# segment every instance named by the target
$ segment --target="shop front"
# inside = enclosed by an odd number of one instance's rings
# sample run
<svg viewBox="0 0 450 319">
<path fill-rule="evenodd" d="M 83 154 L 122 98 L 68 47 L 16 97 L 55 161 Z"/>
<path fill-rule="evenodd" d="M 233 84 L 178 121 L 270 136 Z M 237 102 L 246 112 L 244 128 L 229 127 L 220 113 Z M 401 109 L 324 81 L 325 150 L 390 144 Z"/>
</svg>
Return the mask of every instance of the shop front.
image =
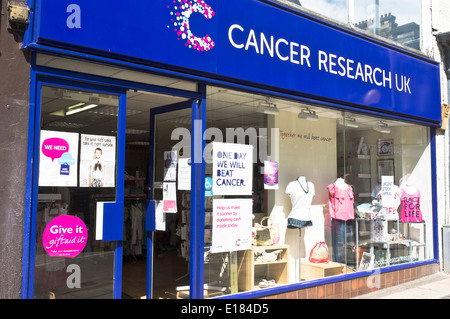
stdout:
<svg viewBox="0 0 450 319">
<path fill-rule="evenodd" d="M 33 51 L 30 119 L 27 193 L 25 236 L 22 298 L 252 298 L 275 295 L 364 277 L 379 289 L 377 279 L 386 273 L 437 264 L 435 130 L 441 124 L 439 64 L 427 58 L 308 15 L 273 1 L 140 1 L 127 5 L 120 1 L 35 1 L 25 49 Z"/>
</svg>

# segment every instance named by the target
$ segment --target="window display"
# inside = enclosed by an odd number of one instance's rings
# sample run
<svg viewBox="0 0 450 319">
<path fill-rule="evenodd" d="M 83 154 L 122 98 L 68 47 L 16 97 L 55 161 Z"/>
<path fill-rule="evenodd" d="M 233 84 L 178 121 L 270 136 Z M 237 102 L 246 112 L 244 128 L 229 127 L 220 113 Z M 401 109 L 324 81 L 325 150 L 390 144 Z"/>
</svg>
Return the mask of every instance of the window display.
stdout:
<svg viewBox="0 0 450 319">
<path fill-rule="evenodd" d="M 281 285 L 345 274 L 429 258 L 431 254 L 431 223 L 427 223 L 427 218 L 431 218 L 431 193 L 429 135 L 429 128 L 409 123 L 372 117 L 241 92 L 209 87 L 205 139 L 206 144 L 221 142 L 220 146 L 230 152 L 242 149 L 243 144 L 253 146 L 252 192 L 217 193 L 215 183 L 210 190 L 212 197 L 206 197 L 206 208 L 211 201 L 224 200 L 237 203 L 251 198 L 252 202 L 245 211 L 240 211 L 240 216 L 252 216 L 252 245 L 250 249 L 220 250 L 220 254 L 215 254 L 210 242 L 205 242 L 205 282 L 223 288 L 222 293 L 227 294 L 277 287 Z M 235 237 L 231 236 L 214 237 L 214 228 L 207 227 L 208 236 L 221 239 L 214 244 L 233 248 Z M 206 161 L 205 178 L 215 180 L 224 170 Z M 258 105 L 270 102 L 271 112 L 262 112 Z M 313 112 L 315 116 L 304 116 L 304 109 Z M 215 257 L 223 262 L 213 264 L 209 261 Z M 220 159 L 222 164 L 228 159 Z"/>
</svg>

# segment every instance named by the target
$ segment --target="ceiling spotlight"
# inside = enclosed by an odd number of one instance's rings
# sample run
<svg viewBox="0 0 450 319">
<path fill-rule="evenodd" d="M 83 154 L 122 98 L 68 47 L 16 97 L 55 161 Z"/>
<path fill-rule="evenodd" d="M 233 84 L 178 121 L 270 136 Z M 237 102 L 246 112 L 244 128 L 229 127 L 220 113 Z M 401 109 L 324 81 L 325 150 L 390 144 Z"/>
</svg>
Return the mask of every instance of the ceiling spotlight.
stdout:
<svg viewBox="0 0 450 319">
<path fill-rule="evenodd" d="M 304 109 L 298 114 L 298 118 L 301 119 L 309 120 L 314 121 L 318 121 L 319 117 L 317 116 L 315 111 L 311 110 L 308 106 L 308 108 Z"/>
<path fill-rule="evenodd" d="M 388 125 L 388 124 L 382 121 L 380 121 L 372 128 L 376 131 L 382 133 L 387 134 L 391 133 L 391 129 Z"/>
<path fill-rule="evenodd" d="M 256 112 L 266 114 L 273 115 L 277 115 L 279 114 L 279 110 L 276 105 L 277 104 L 266 102 L 259 102 L 257 107 L 256 108 Z"/>
<path fill-rule="evenodd" d="M 343 119 L 344 125 L 345 127 L 354 128 L 358 128 L 359 126 L 359 124 L 357 123 L 355 118 L 348 116 L 344 116 L 344 121 Z"/>
</svg>

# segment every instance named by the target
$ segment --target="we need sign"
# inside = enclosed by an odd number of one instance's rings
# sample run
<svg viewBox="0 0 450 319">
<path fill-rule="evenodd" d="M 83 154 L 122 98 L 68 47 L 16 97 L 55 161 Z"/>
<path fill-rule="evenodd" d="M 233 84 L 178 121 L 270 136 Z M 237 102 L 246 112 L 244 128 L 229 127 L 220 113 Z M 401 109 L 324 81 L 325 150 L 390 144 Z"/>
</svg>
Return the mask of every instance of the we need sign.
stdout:
<svg viewBox="0 0 450 319">
<path fill-rule="evenodd" d="M 251 145 L 234 144 L 227 143 L 213 143 L 213 187 L 214 195 L 252 195 L 253 148 Z"/>
</svg>

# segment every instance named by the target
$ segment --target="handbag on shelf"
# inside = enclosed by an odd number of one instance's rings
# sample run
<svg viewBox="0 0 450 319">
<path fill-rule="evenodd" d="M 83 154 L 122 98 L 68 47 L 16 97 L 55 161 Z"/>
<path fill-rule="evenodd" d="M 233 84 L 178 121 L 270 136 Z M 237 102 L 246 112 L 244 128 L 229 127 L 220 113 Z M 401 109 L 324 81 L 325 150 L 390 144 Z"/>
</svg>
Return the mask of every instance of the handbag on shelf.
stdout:
<svg viewBox="0 0 450 319">
<path fill-rule="evenodd" d="M 328 248 L 325 242 L 317 242 L 313 248 L 311 250 L 309 257 L 309 261 L 313 263 L 328 263 L 329 259 L 329 253 Z"/>
<path fill-rule="evenodd" d="M 271 246 L 279 242 L 279 235 L 277 232 L 278 227 L 273 225 L 272 219 L 269 217 L 262 218 L 260 223 L 256 223 L 252 230 L 252 244 L 256 246 Z M 266 225 L 262 225 L 264 221 L 266 221 Z"/>
</svg>

